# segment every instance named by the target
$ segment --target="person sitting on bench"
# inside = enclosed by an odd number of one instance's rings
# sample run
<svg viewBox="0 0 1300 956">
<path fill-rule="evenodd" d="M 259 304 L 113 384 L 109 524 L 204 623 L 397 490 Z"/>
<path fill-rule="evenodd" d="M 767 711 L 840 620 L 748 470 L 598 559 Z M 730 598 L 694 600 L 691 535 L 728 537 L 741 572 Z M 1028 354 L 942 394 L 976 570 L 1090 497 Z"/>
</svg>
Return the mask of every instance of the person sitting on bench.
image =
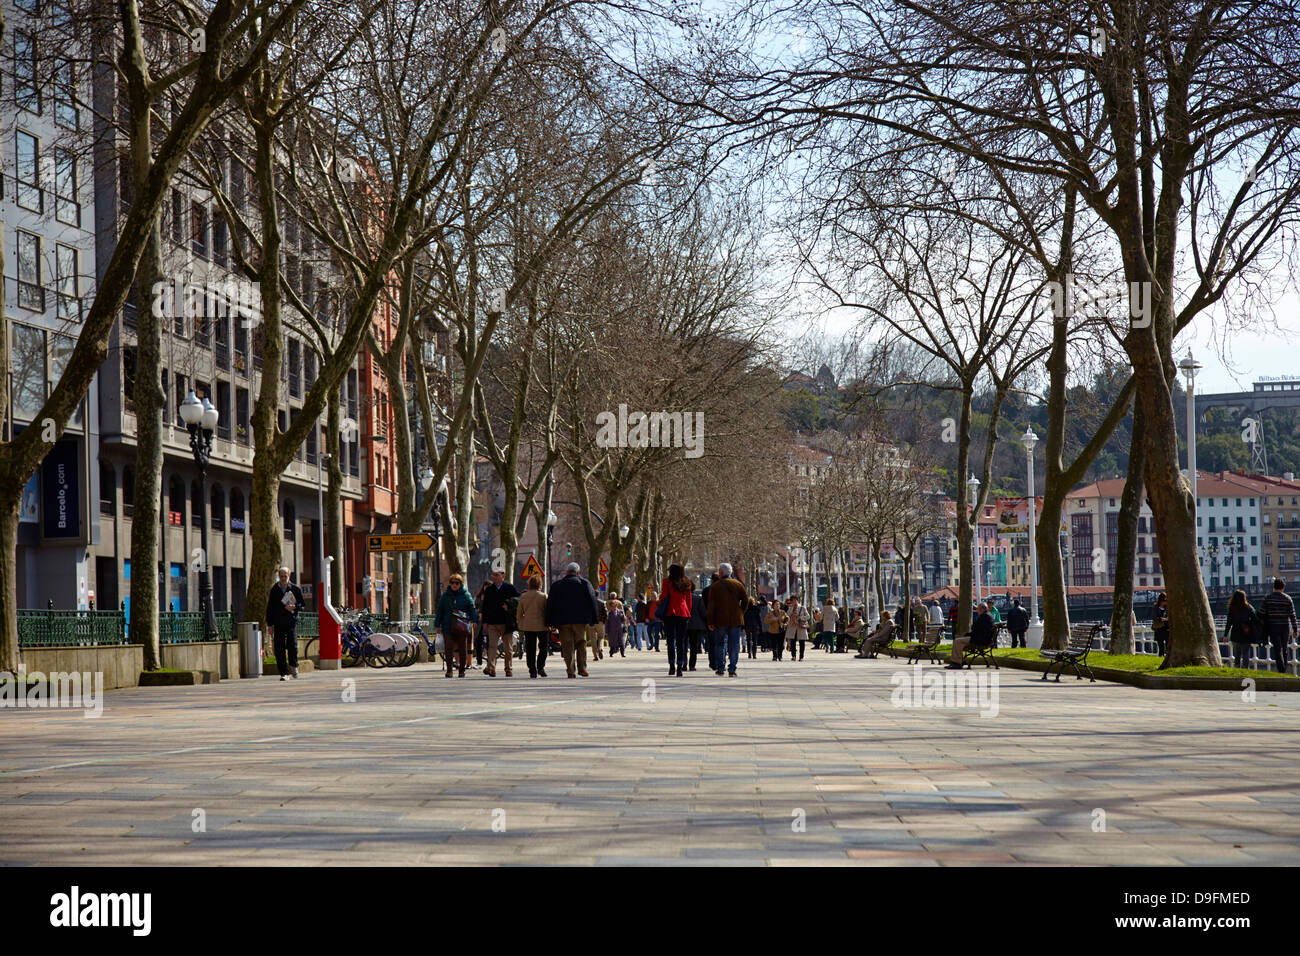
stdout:
<svg viewBox="0 0 1300 956">
<path fill-rule="evenodd" d="M 882 611 L 881 622 L 873 633 L 863 642 L 860 650 L 856 657 L 863 658 L 876 654 L 882 648 L 891 643 L 894 638 L 895 626 L 891 619 L 890 611 Z"/>
<path fill-rule="evenodd" d="M 976 609 L 977 615 L 971 626 L 970 634 L 955 639 L 953 645 L 948 664 L 948 669 L 961 669 L 963 665 L 963 655 L 967 646 L 972 644 L 979 647 L 992 647 L 996 640 L 996 628 L 993 620 L 988 611 L 988 604 L 980 603 Z"/>
</svg>

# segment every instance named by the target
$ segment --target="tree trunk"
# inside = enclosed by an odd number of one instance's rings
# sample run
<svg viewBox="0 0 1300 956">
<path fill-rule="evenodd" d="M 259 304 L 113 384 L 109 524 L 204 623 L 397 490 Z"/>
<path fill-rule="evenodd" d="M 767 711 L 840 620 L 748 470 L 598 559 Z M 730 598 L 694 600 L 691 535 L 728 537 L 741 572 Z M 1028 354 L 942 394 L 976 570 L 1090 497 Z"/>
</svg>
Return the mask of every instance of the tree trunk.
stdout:
<svg viewBox="0 0 1300 956">
<path fill-rule="evenodd" d="M 281 244 L 276 190 L 275 127 L 268 115 L 265 100 L 259 100 L 255 105 L 261 112 L 255 119 L 256 147 L 255 169 L 262 234 L 260 274 L 262 315 L 262 370 L 256 402 L 252 415 L 254 446 L 252 492 L 249 501 L 251 549 L 252 559 L 247 581 L 249 618 L 266 626 L 264 594 L 271 587 L 281 562 L 282 537 L 277 516 L 278 492 L 282 468 L 278 466 L 277 446 L 284 440 L 279 431 L 276 414 L 280 403 L 280 375 L 284 346 L 279 265 Z M 268 82 L 264 74 L 257 82 Z"/>
<path fill-rule="evenodd" d="M 163 416 L 167 398 L 161 387 L 160 350 L 160 320 L 154 316 L 152 306 L 152 285 L 159 275 L 161 243 L 156 226 L 140 262 L 137 303 L 137 367 L 133 397 L 136 415 L 135 477 L 130 551 L 131 567 L 130 593 L 131 601 L 130 642 L 143 646 L 143 668 L 149 672 L 160 667 L 159 604 L 158 568 L 159 564 L 159 533 L 156 523 L 161 511 L 163 453 L 161 439 Z M 183 303 L 177 302 L 176 308 L 183 309 Z"/>
<path fill-rule="evenodd" d="M 1070 627 L 1065 582 L 1065 571 L 1060 548 L 1060 528 L 1067 489 L 1058 481 L 1054 487 L 1049 486 L 1043 497 L 1043 504 L 1035 531 L 1036 546 L 1041 589 L 1040 604 L 1044 627 L 1042 645 L 1044 649 L 1062 649 L 1066 646 Z"/>
<path fill-rule="evenodd" d="M 1142 477 L 1145 458 L 1143 444 L 1144 424 L 1140 405 L 1135 405 L 1129 457 L 1128 479 L 1121 497 L 1118 524 L 1118 540 L 1113 592 L 1114 600 L 1110 629 L 1111 633 L 1110 654 L 1132 654 L 1134 650 L 1134 637 L 1132 628 L 1133 586 L 1136 557 L 1137 527 L 1143 495 Z"/>
<path fill-rule="evenodd" d="M 0 672 L 17 673 L 20 657 L 16 611 L 16 602 L 7 598 L 16 595 L 16 554 L 21 495 L 21 486 L 15 493 L 4 487 L 4 497 L 0 499 L 0 600 Z"/>
<path fill-rule="evenodd" d="M 350 595 L 346 588 L 346 575 L 342 492 L 343 472 L 341 462 L 341 413 L 338 389 L 331 389 L 327 403 L 327 425 L 325 443 L 329 456 L 326 469 L 328 478 L 325 501 L 328 554 L 335 558 L 331 572 L 331 602 L 336 609 L 351 605 Z"/>
<path fill-rule="evenodd" d="M 130 554 L 132 573 L 129 590 L 131 598 L 130 642 L 142 645 L 144 670 L 152 671 L 161 667 L 160 656 L 158 567 L 160 542 L 155 520 L 161 513 L 163 453 L 161 437 L 167 397 L 161 386 L 161 321 L 153 310 L 153 285 L 161 279 L 162 251 L 159 221 L 156 217 L 146 239 L 136 274 L 137 346 L 136 378 L 133 397 L 136 413 L 135 476 Z M 147 93 L 137 82 L 128 83 L 131 117 L 131 173 L 135 195 L 143 194 L 150 169 L 151 117 Z M 173 302 L 177 314 L 184 314 L 184 301 Z"/>
</svg>

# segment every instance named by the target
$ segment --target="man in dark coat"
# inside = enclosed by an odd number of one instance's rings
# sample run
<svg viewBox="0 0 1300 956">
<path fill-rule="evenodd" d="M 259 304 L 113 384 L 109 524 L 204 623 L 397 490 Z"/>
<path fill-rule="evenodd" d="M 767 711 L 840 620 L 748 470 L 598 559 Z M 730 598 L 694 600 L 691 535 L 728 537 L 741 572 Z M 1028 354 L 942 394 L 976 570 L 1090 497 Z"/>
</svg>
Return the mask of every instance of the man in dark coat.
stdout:
<svg viewBox="0 0 1300 956">
<path fill-rule="evenodd" d="M 972 624 L 970 633 L 954 640 L 948 666 L 949 669 L 959 669 L 963 667 L 962 659 L 965 648 L 972 644 L 978 647 L 992 647 L 996 640 L 996 627 L 986 604 L 980 603 L 977 608 L 977 614 Z"/>
<path fill-rule="evenodd" d="M 586 667 L 586 628 L 598 622 L 598 600 L 595 590 L 589 580 L 580 575 L 580 567 L 576 562 L 568 564 L 565 576 L 553 584 L 547 600 L 546 613 L 546 625 L 558 629 L 568 678 L 589 676 Z M 578 664 L 575 673 L 575 650 Z"/>
<path fill-rule="evenodd" d="M 1286 673 L 1286 646 L 1289 638 L 1297 635 L 1297 618 L 1292 600 L 1285 592 L 1285 582 L 1276 577 L 1273 582 L 1273 590 L 1262 602 L 1261 609 L 1265 622 L 1265 626 L 1272 648 L 1272 653 L 1275 665 L 1279 672 Z"/>
<path fill-rule="evenodd" d="M 514 629 L 507 603 L 512 598 L 519 598 L 519 593 L 512 583 L 506 582 L 504 571 L 494 569 L 489 580 L 484 586 L 479 607 L 486 638 L 486 665 L 483 672 L 494 678 L 498 641 L 502 644 L 506 677 L 512 676 L 513 645 Z"/>
<path fill-rule="evenodd" d="M 296 627 L 299 613 L 304 603 L 303 594 L 299 587 L 289 582 L 290 573 L 288 567 L 281 567 L 278 572 L 278 580 L 270 590 L 266 611 L 267 626 L 274 630 L 273 644 L 278 671 L 282 682 L 290 675 L 295 679 L 299 677 Z"/>
<path fill-rule="evenodd" d="M 1011 637 L 1011 647 L 1026 647 L 1026 634 L 1030 623 L 1028 612 L 1022 607 L 1019 599 L 1017 598 L 1008 612 L 1007 617 L 1007 629 Z"/>
</svg>

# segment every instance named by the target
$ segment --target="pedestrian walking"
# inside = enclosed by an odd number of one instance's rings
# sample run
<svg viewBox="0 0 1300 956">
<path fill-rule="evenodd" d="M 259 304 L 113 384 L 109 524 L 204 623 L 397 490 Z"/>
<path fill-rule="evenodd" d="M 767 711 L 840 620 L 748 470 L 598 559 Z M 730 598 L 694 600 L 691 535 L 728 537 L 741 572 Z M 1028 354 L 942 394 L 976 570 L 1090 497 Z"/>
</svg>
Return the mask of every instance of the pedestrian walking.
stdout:
<svg viewBox="0 0 1300 956">
<path fill-rule="evenodd" d="M 717 631 L 709 624 L 706 637 L 709 665 L 709 669 L 716 673 L 719 669 L 718 661 L 719 649 L 719 641 Z M 705 609 L 706 625 L 707 623 L 711 588 L 720 578 L 716 571 L 710 575 L 710 583 L 703 590 L 702 595 Z"/>
<path fill-rule="evenodd" d="M 784 644 L 784 632 L 788 618 L 782 606 L 775 596 L 764 619 L 764 629 L 771 643 L 771 649 L 773 653 L 772 661 L 781 661 Z"/>
<path fill-rule="evenodd" d="M 667 603 L 664 612 L 664 629 L 666 633 L 669 676 L 682 676 L 686 664 L 687 626 L 692 614 L 694 583 L 686 576 L 684 568 L 678 564 L 672 564 L 660 590 L 661 600 Z"/>
<path fill-rule="evenodd" d="M 296 680 L 299 675 L 296 630 L 299 614 L 304 604 L 303 594 L 298 586 L 290 582 L 290 570 L 282 566 L 277 573 L 277 581 L 270 589 L 265 615 L 268 627 L 273 628 L 273 645 L 277 668 L 281 682 L 291 676 Z"/>
<path fill-rule="evenodd" d="M 589 677 L 586 667 L 586 635 L 588 627 L 596 623 L 598 618 L 598 601 L 595 590 L 588 579 L 580 575 L 580 564 L 573 562 L 567 566 L 565 576 L 552 584 L 546 607 L 546 625 L 558 629 L 568 678 Z"/>
<path fill-rule="evenodd" d="M 609 644 L 609 655 L 612 659 L 616 652 L 622 657 L 626 657 L 624 636 L 626 627 L 626 617 L 620 601 L 612 597 L 608 602 L 606 614 L 605 635 Z"/>
<path fill-rule="evenodd" d="M 756 659 L 760 638 L 763 628 L 763 620 L 767 610 L 766 598 L 760 596 L 759 601 L 750 605 L 745 614 L 746 649 L 750 659 Z"/>
<path fill-rule="evenodd" d="M 1152 634 L 1158 645 L 1159 653 L 1162 657 L 1166 657 L 1169 631 L 1169 614 L 1166 593 L 1160 592 L 1152 612 Z"/>
<path fill-rule="evenodd" d="M 933 626 L 937 626 L 942 627 L 944 623 L 944 613 L 938 600 L 932 600 L 929 605 L 930 623 Z"/>
<path fill-rule="evenodd" d="M 809 613 L 806 608 L 801 607 L 797 596 L 791 596 L 788 610 L 785 637 L 789 643 L 790 661 L 803 660 L 810 623 Z"/>
<path fill-rule="evenodd" d="M 658 610 L 659 600 L 652 591 L 647 607 L 646 636 L 646 648 L 658 652 L 664 625 L 662 620 L 655 615 Z"/>
<path fill-rule="evenodd" d="M 514 632 L 512 617 L 507 605 L 511 598 L 518 599 L 519 593 L 512 583 L 505 581 L 504 571 L 494 570 L 480 592 L 481 598 L 477 603 L 480 611 L 486 643 L 485 655 L 487 662 L 483 672 L 490 677 L 496 677 L 496 662 L 499 642 L 504 660 L 505 677 L 512 677 L 513 645 Z"/>
<path fill-rule="evenodd" d="M 439 600 L 434 623 L 435 628 L 444 634 L 444 655 L 446 662 L 445 677 L 451 678 L 454 665 L 458 670 L 458 676 L 464 678 L 469 652 L 469 644 L 474 624 L 478 619 L 476 604 L 464 588 L 463 576 L 454 572 L 449 578 L 447 588 Z"/>
<path fill-rule="evenodd" d="M 597 619 L 596 623 L 588 627 L 587 636 L 587 641 L 595 660 L 603 659 L 602 647 L 605 625 L 607 618 L 607 603 L 597 598 Z"/>
<path fill-rule="evenodd" d="M 633 646 L 638 650 L 643 649 L 646 645 L 647 630 L 648 604 L 642 597 L 638 596 L 633 607 L 633 621 L 635 626 L 632 631 L 632 638 Z"/>
<path fill-rule="evenodd" d="M 1026 634 L 1030 623 L 1028 612 L 1022 607 L 1018 597 L 1013 603 L 1007 617 L 1007 630 L 1011 639 L 1011 648 L 1026 647 Z"/>
<path fill-rule="evenodd" d="M 836 633 L 840 618 L 838 610 L 835 605 L 833 596 L 828 594 L 826 603 L 820 610 L 820 625 L 821 629 L 820 642 L 823 650 L 834 653 Z"/>
<path fill-rule="evenodd" d="M 546 677 L 545 663 L 549 650 L 550 638 L 546 620 L 547 594 L 541 590 L 542 580 L 539 574 L 528 578 L 527 589 L 519 599 L 517 614 L 518 624 L 524 638 L 526 661 L 530 678 Z"/>
<path fill-rule="evenodd" d="M 707 623 L 717 632 L 719 649 L 716 672 L 718 676 L 722 676 L 724 667 L 729 677 L 736 677 L 740 653 L 740 637 L 750 600 L 746 590 L 742 583 L 732 576 L 734 568 L 726 562 L 719 564 L 718 578 L 712 585 L 710 599 L 706 607 Z"/>
<path fill-rule="evenodd" d="M 1259 643 L 1264 631 L 1263 620 L 1255 608 L 1251 606 L 1243 590 L 1235 590 L 1230 599 L 1226 614 L 1225 637 L 1232 645 L 1233 667 L 1244 668 L 1248 667 L 1251 644 Z"/>
<path fill-rule="evenodd" d="M 487 641 L 485 624 L 480 616 L 474 626 L 474 644 L 475 666 L 483 667 L 486 656 L 486 649 Z M 491 581 L 486 579 L 472 599 L 477 610 L 482 607 L 484 597 Z"/>
<path fill-rule="evenodd" d="M 708 630 L 704 600 L 702 593 L 694 593 L 692 599 L 692 613 L 687 625 L 687 636 L 689 644 L 689 658 L 687 670 L 692 671 L 696 670 L 696 663 Z"/>
<path fill-rule="evenodd" d="M 1288 639 L 1294 640 L 1298 635 L 1297 617 L 1292 599 L 1285 591 L 1285 582 L 1279 578 L 1274 578 L 1271 593 L 1262 601 L 1261 610 L 1264 624 L 1272 649 L 1272 656 L 1277 670 L 1282 673 L 1287 673 L 1286 654 Z"/>
</svg>

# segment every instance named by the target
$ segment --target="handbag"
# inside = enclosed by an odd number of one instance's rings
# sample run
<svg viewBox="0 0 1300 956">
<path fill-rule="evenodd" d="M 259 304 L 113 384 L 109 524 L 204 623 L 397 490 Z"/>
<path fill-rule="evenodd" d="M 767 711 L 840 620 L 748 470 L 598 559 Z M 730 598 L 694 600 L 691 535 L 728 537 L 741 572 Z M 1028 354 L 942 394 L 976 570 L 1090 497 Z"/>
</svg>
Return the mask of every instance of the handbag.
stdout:
<svg viewBox="0 0 1300 956">
<path fill-rule="evenodd" d="M 654 619 L 660 622 L 665 622 L 668 605 L 670 600 L 669 596 L 665 595 L 659 601 L 656 607 L 654 615 Z"/>
<path fill-rule="evenodd" d="M 451 636 L 460 639 L 467 639 L 471 633 L 471 626 L 467 612 L 460 610 L 454 610 L 451 617 L 449 629 Z"/>
</svg>

